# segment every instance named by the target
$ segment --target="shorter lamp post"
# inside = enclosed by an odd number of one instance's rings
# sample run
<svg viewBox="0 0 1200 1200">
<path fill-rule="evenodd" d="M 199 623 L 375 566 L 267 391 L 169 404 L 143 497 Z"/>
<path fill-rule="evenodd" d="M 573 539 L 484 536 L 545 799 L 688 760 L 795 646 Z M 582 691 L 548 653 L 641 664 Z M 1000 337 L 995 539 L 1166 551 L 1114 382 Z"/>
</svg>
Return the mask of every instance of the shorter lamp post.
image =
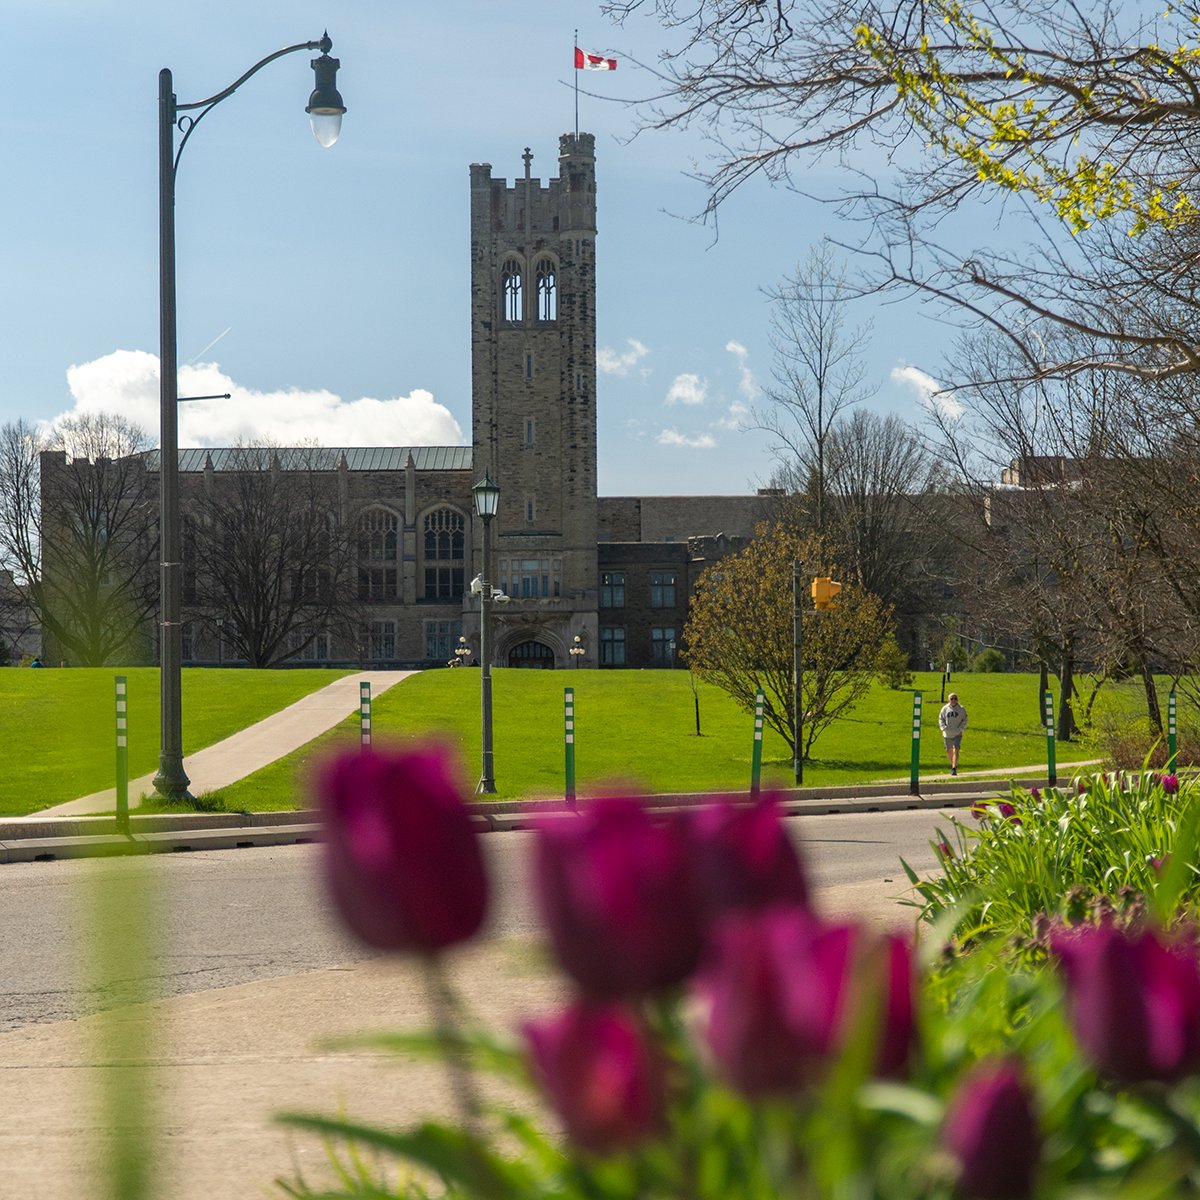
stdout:
<svg viewBox="0 0 1200 1200">
<path fill-rule="evenodd" d="M 575 669 L 579 666 L 586 653 L 586 649 L 582 644 L 581 636 L 577 634 L 573 638 L 574 644 L 567 650 L 574 660 Z"/>
<path fill-rule="evenodd" d="M 450 661 L 448 665 L 452 667 L 466 666 L 471 654 L 471 650 L 464 635 L 459 637 L 459 644 L 453 652 L 454 656 Z"/>
<path fill-rule="evenodd" d="M 489 542 L 490 523 L 497 513 L 500 489 L 485 472 L 484 478 L 472 488 L 476 512 L 483 524 L 482 555 L 481 571 L 478 580 L 480 600 L 481 713 L 482 717 L 482 770 L 477 792 L 481 794 L 495 794 L 492 734 L 492 699 L 489 627 L 491 604 L 491 585 L 488 578 Z"/>
</svg>

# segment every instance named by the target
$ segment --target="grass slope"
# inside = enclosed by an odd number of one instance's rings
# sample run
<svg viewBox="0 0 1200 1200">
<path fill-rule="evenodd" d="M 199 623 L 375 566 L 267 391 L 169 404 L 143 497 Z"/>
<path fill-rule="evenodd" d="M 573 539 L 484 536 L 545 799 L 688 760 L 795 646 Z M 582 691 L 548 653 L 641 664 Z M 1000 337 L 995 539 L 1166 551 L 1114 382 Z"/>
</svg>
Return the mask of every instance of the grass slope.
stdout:
<svg viewBox="0 0 1200 1200">
<path fill-rule="evenodd" d="M 632 781 L 651 791 L 744 790 L 749 786 L 753 720 L 716 687 L 699 685 L 701 736 L 696 737 L 694 701 L 687 672 L 599 671 L 542 672 L 498 669 L 493 672 L 494 748 L 498 799 L 562 795 L 564 771 L 563 692 L 568 685 L 575 690 L 577 784 L 580 795 Z M 458 748 L 466 787 L 477 781 L 480 758 L 480 690 L 478 670 L 439 670 L 412 677 L 378 698 L 372 707 L 375 744 L 437 736 Z M 912 691 L 876 686 L 856 710 L 821 736 L 804 771 L 805 784 L 846 784 L 875 779 L 907 777 L 911 751 Z M 1046 740 L 1038 721 L 1036 675 L 962 675 L 953 682 L 971 716 L 962 759 L 963 770 L 1030 766 L 1045 762 Z M 334 745 L 357 745 L 357 718 L 350 719 L 331 734 L 220 793 L 225 808 L 254 811 L 307 807 L 306 782 L 310 762 Z M 947 768 L 936 721 L 942 679 L 936 673 L 915 676 L 925 702 L 921 744 L 922 773 L 941 773 Z M 764 738 L 763 785 L 791 785 L 791 760 L 783 740 L 768 729 Z M 1092 746 L 1059 746 L 1060 762 L 1095 757 Z M 1135 713 L 1139 696 L 1132 691 L 1128 699 Z"/>
<path fill-rule="evenodd" d="M 114 675 L 125 674 L 128 682 L 129 758 L 131 778 L 157 769 L 159 749 L 159 674 L 157 668 L 0 669 L 0 811 L 0 815 L 22 815 L 115 785 L 115 730 Z M 346 673 L 326 670 L 209 670 L 196 668 L 182 671 L 183 734 L 185 754 L 201 749 L 277 711 Z"/>
</svg>

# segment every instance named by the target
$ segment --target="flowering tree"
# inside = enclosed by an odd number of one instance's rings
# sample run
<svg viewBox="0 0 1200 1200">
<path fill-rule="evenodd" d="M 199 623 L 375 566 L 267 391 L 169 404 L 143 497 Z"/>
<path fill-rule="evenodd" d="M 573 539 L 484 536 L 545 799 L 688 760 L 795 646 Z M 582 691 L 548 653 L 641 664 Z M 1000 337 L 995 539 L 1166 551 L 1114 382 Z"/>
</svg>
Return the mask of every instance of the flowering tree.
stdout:
<svg viewBox="0 0 1200 1200">
<path fill-rule="evenodd" d="M 700 677 L 721 687 L 750 712 L 760 687 L 765 695 L 764 718 L 795 750 L 793 663 L 794 630 L 793 562 L 803 564 L 805 593 L 812 576 L 837 574 L 820 539 L 800 536 L 783 527 L 762 524 L 748 547 L 705 570 L 699 579 L 684 632 L 685 657 Z M 819 734 L 867 693 L 891 629 L 889 611 L 870 593 L 846 586 L 832 609 L 820 613 L 808 612 L 804 621 L 802 700 L 804 715 L 801 751 L 805 759 Z"/>
</svg>

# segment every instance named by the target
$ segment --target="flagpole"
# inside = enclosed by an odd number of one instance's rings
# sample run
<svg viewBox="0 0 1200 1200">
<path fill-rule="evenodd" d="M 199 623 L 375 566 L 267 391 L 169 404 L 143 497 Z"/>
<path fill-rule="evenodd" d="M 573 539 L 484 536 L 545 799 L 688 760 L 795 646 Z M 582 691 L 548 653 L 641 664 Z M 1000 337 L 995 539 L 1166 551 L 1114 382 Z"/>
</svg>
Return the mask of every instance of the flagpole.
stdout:
<svg viewBox="0 0 1200 1200">
<path fill-rule="evenodd" d="M 578 87 L 579 72 L 577 63 L 579 51 L 578 42 L 578 30 L 576 29 L 574 33 L 574 52 L 572 65 L 574 69 L 574 96 L 575 118 L 575 137 L 578 141 L 579 131 L 579 120 Z"/>
</svg>

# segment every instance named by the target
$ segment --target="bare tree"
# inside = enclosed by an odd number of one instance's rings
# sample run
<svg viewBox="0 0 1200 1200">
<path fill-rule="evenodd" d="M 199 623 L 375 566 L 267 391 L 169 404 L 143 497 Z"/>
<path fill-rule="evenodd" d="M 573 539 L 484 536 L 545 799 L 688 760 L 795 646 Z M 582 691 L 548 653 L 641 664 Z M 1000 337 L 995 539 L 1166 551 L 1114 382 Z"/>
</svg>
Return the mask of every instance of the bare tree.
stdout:
<svg viewBox="0 0 1200 1200">
<path fill-rule="evenodd" d="M 845 277 L 845 269 L 825 243 L 812 248 L 807 258 L 780 287 L 768 293 L 773 303 L 769 334 L 774 354 L 774 386 L 765 389 L 769 406 L 754 410 L 754 423 L 773 437 L 772 451 L 792 492 L 803 495 L 812 483 L 815 530 L 822 532 L 825 526 L 827 485 L 826 470 L 827 446 L 839 414 L 870 397 L 875 389 L 868 385 L 861 350 L 870 326 L 846 327 L 846 303 L 854 294 Z"/>
<path fill-rule="evenodd" d="M 233 655 L 256 667 L 274 666 L 298 655 L 317 638 L 334 630 L 350 629 L 355 618 L 354 553 L 347 522 L 339 504 L 334 473 L 322 468 L 314 454 L 259 445 L 236 448 L 226 469 L 214 475 L 192 507 L 185 552 L 184 583 L 190 617 L 230 644 Z"/>
<path fill-rule="evenodd" d="M 1200 368 L 1194 289 L 1200 212 L 1195 147 L 1200 126 L 1200 80 L 1194 51 L 1198 0 L 1151 9 L 1107 0 L 1084 6 L 1001 0 L 977 6 L 946 0 L 610 0 L 603 9 L 620 22 L 639 10 L 659 18 L 673 40 L 654 68 L 662 87 L 641 108 L 645 126 L 660 129 L 696 124 L 711 138 L 712 159 L 704 174 L 710 215 L 741 184 L 757 175 L 811 194 L 810 166 L 821 157 L 836 163 L 840 187 L 820 197 L 868 221 L 856 243 L 876 257 L 871 286 L 901 286 L 950 302 L 967 323 L 987 323 L 1018 347 L 1020 378 L 1037 378 L 1100 367 L 1158 379 Z M 973 197 L 1001 202 L 1006 223 L 1029 230 L 1029 243 L 1016 249 L 964 244 L 944 217 Z M 1031 318 L 1080 333 L 1066 358 L 1043 354 L 1052 344 L 1027 336 Z"/>
<path fill-rule="evenodd" d="M 45 434 L 22 420 L 0 428 L 0 565 L 11 573 L 43 630 L 48 654 L 82 665 L 99 665 L 118 660 L 134 648 L 157 597 L 154 567 L 157 550 L 153 521 L 154 493 L 139 453 L 146 443 L 144 431 L 121 417 L 96 413 L 64 421 Z"/>
</svg>

